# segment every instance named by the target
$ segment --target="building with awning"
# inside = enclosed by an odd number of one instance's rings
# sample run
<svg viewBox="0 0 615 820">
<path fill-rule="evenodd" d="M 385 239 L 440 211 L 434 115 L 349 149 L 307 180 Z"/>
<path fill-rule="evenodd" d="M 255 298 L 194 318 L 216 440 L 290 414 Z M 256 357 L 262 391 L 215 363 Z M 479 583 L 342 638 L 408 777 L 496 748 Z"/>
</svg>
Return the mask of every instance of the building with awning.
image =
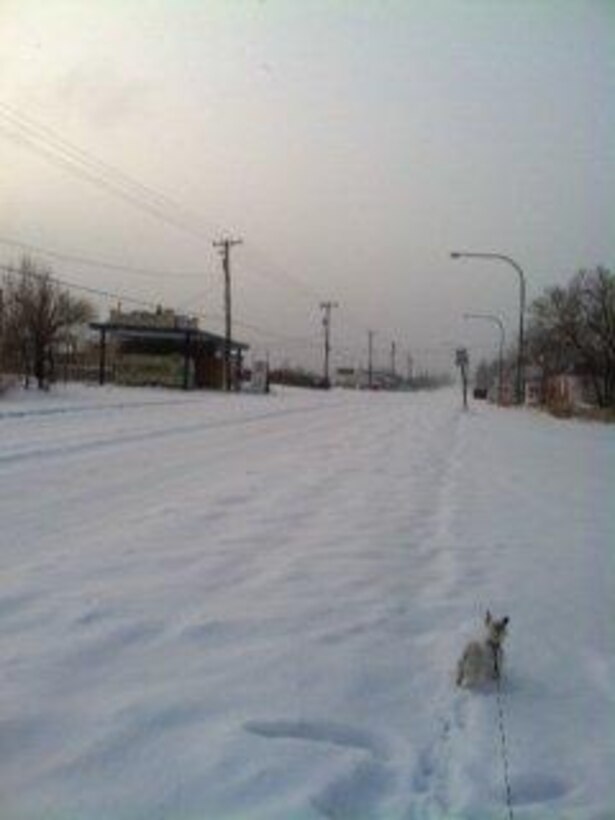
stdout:
<svg viewBox="0 0 615 820">
<path fill-rule="evenodd" d="M 91 322 L 89 327 L 99 334 L 99 383 L 103 384 L 110 379 L 122 383 L 176 386 L 185 389 L 213 388 L 222 389 L 225 385 L 225 359 L 227 344 L 225 337 L 199 329 L 197 320 L 161 308 L 154 312 L 136 311 L 123 313 L 120 309 L 112 310 L 108 322 Z M 238 387 L 243 364 L 243 356 L 250 346 L 232 339 L 228 343 L 229 379 L 231 389 Z"/>
</svg>

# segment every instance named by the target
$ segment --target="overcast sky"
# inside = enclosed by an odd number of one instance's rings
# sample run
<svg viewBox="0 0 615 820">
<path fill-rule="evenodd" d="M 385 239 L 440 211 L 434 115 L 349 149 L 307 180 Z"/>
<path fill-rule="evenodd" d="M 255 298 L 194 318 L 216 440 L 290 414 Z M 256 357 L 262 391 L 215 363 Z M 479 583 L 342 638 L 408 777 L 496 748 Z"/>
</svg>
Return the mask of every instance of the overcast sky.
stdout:
<svg viewBox="0 0 615 820">
<path fill-rule="evenodd" d="M 396 341 L 400 370 L 411 351 L 418 367 L 448 367 L 455 345 L 468 344 L 473 360 L 497 351 L 497 328 L 486 322 L 463 322 L 464 311 L 500 314 L 513 343 L 518 319 L 518 283 L 515 271 L 503 263 L 449 260 L 450 249 L 500 252 L 514 257 L 526 271 L 530 300 L 548 285 L 566 281 L 579 267 L 615 266 L 615 180 L 613 156 L 615 125 L 615 4 L 610 0 L 398 0 L 0 0 L 0 237 L 50 250 L 161 272 L 158 277 L 49 258 L 58 277 L 205 315 L 204 327 L 220 331 L 223 306 L 220 260 L 210 242 L 226 234 L 244 239 L 232 254 L 235 336 L 252 344 L 255 354 L 320 366 L 322 329 L 319 301 L 334 299 L 333 342 L 336 364 L 355 364 L 366 359 L 368 329 L 374 329 L 378 364 L 388 364 L 391 341 Z M 96 184 L 74 171 L 74 147 L 172 200 L 155 199 L 152 190 L 130 189 L 147 211 L 110 192 L 118 180 L 109 168 L 95 170 Z M 0 243 L 0 262 L 16 260 L 19 248 Z M 170 220 L 152 215 L 153 206 Z"/>
</svg>

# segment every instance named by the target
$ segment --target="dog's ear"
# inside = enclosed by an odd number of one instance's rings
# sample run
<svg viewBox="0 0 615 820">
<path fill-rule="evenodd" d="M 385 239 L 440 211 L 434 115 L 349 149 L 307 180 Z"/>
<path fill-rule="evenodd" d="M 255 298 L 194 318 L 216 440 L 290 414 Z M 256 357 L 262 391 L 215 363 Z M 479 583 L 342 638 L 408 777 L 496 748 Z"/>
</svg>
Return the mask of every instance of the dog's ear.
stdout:
<svg viewBox="0 0 615 820">
<path fill-rule="evenodd" d="M 502 619 L 502 625 L 506 628 L 508 624 L 510 619 L 508 618 L 510 617 L 506 616 Z"/>
</svg>

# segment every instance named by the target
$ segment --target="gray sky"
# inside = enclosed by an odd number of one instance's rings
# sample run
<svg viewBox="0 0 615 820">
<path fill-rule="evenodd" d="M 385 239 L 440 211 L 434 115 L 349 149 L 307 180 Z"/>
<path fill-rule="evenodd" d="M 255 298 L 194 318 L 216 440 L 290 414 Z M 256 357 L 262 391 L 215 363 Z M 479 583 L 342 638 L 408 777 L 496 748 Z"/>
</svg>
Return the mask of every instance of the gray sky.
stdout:
<svg viewBox="0 0 615 820">
<path fill-rule="evenodd" d="M 252 344 L 257 355 L 268 349 L 274 359 L 320 366 L 322 326 L 318 301 L 331 298 L 341 305 L 333 314 L 334 361 L 340 365 L 366 361 L 367 328 L 374 329 L 378 364 L 388 364 L 391 341 L 396 340 L 400 368 L 411 350 L 418 367 L 447 368 L 456 344 L 468 344 L 473 359 L 496 352 L 497 327 L 461 319 L 464 311 L 497 313 L 503 317 L 512 343 L 517 327 L 518 285 L 515 271 L 502 263 L 449 260 L 450 249 L 494 251 L 513 256 L 525 269 L 530 300 L 548 285 L 566 281 L 579 267 L 615 264 L 614 199 L 615 4 L 609 0 L 432 0 L 198 0 L 0 0 L 0 236 L 49 249 L 169 273 L 155 277 L 50 259 L 58 277 L 207 315 L 203 325 L 215 331 L 222 328 L 222 274 L 211 241 L 225 234 L 242 236 L 244 244 L 233 251 L 233 293 L 236 336 Z M 160 220 L 67 170 L 59 159 L 55 135 L 183 206 L 171 212 L 190 232 Z M 17 259 L 16 248 L 0 244 L 0 261 Z M 35 139 L 23 126 L 51 129 Z"/>
</svg>

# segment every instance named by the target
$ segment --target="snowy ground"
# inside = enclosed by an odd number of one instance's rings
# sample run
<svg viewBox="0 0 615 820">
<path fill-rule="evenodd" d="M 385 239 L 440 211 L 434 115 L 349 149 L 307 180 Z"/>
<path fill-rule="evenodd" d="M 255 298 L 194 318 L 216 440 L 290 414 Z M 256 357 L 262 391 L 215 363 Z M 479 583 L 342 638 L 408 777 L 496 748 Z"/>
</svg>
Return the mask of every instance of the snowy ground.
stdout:
<svg viewBox="0 0 615 820">
<path fill-rule="evenodd" d="M 45 396 L 14 394 L 0 400 L 0 659 L 0 817 L 4 820 L 254 820 L 507 818 L 496 693 L 459 691 L 453 684 L 454 662 L 487 608 L 511 617 L 503 707 L 514 818 L 600 820 L 615 817 L 615 601 L 613 488 L 615 476 L 615 427 L 552 420 L 537 413 L 476 405 L 464 415 L 456 391 L 414 395 L 285 391 L 266 397 L 71 387 Z"/>
</svg>

